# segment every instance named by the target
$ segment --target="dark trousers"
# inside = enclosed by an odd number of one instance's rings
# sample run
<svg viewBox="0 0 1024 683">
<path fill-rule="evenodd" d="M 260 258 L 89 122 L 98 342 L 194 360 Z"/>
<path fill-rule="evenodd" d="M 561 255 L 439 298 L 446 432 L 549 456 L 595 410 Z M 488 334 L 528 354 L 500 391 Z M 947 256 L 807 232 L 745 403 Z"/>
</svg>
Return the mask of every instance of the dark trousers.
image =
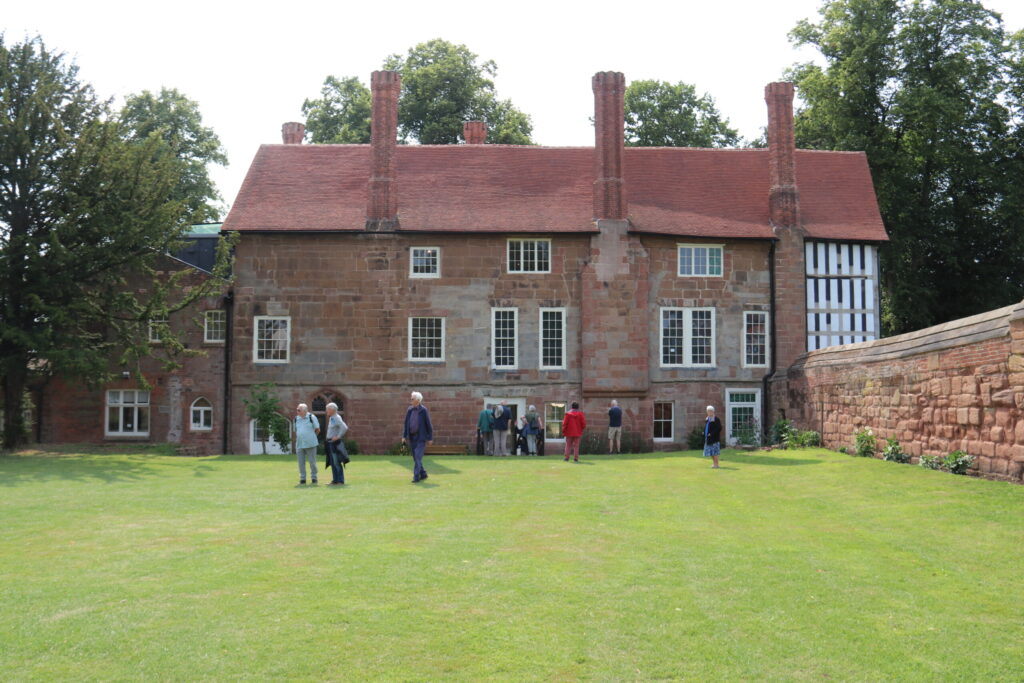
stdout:
<svg viewBox="0 0 1024 683">
<path fill-rule="evenodd" d="M 341 461 L 340 454 L 345 448 L 344 443 L 340 441 L 336 442 L 329 440 L 325 442 L 325 448 L 327 452 L 330 466 L 332 471 L 332 483 L 345 483 L 344 470 Z"/>
<path fill-rule="evenodd" d="M 427 474 L 422 464 L 422 460 L 426 445 L 426 441 L 414 440 L 410 440 L 410 448 L 414 461 L 414 479 L 418 480 L 423 478 Z"/>
</svg>

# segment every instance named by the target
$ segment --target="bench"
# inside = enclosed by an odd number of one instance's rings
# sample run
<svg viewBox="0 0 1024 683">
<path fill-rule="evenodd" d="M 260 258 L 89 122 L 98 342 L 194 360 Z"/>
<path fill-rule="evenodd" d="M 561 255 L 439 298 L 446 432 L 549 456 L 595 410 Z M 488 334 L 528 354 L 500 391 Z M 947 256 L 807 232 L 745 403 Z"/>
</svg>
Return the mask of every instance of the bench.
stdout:
<svg viewBox="0 0 1024 683">
<path fill-rule="evenodd" d="M 469 451 L 465 445 L 446 445 L 434 444 L 426 446 L 425 451 L 425 455 L 467 455 Z"/>
</svg>

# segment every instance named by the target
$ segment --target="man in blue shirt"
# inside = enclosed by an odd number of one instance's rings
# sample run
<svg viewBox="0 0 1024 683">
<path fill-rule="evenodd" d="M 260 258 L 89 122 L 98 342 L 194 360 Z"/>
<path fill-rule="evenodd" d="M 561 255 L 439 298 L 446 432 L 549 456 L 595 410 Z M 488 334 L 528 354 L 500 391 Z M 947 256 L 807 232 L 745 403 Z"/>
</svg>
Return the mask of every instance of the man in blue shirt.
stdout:
<svg viewBox="0 0 1024 683">
<path fill-rule="evenodd" d="M 318 444 L 319 424 L 317 417 L 308 412 L 308 406 L 304 403 L 300 403 L 297 408 L 294 424 L 295 428 L 296 449 L 300 478 L 299 485 L 306 485 L 306 471 L 305 464 L 308 459 L 313 484 L 317 484 L 317 474 L 316 453 Z"/>
<path fill-rule="evenodd" d="M 609 454 L 621 452 L 621 441 L 622 411 L 618 404 L 617 400 L 612 400 L 608 414 L 609 418 L 608 439 L 609 444 L 608 449 Z"/>
<path fill-rule="evenodd" d="M 422 458 L 426 446 L 431 444 L 433 440 L 432 424 L 426 407 L 422 405 L 423 395 L 419 392 L 413 391 L 410 396 L 410 407 L 406 410 L 402 441 L 410 447 L 414 460 L 414 477 L 412 481 L 414 483 L 427 479 L 428 475 L 422 465 Z"/>
</svg>

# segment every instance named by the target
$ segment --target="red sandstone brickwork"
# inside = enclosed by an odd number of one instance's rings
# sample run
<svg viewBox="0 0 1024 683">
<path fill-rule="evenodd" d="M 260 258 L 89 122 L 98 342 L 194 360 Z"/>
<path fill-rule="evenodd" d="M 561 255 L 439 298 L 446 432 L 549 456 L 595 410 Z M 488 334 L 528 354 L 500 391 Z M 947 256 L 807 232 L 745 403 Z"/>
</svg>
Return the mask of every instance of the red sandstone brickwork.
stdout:
<svg viewBox="0 0 1024 683">
<path fill-rule="evenodd" d="M 592 85 L 595 96 L 595 148 L 594 219 L 625 219 L 628 214 L 623 171 L 624 139 L 624 102 L 625 80 L 623 73 L 613 72 L 599 72 L 592 78 Z"/>
<path fill-rule="evenodd" d="M 371 74 L 372 108 L 371 135 L 371 169 L 368 187 L 367 221 L 369 227 L 380 227 L 381 223 L 389 225 L 397 221 L 398 205 L 396 181 L 395 152 L 397 141 L 398 100 L 401 87 L 400 75 L 393 71 L 376 71 Z"/>
<path fill-rule="evenodd" d="M 967 319 L 958 327 L 944 330 L 955 323 L 908 335 L 809 353 L 789 370 L 787 381 L 772 387 L 778 405 L 802 427 L 821 431 L 825 445 L 834 448 L 852 445 L 854 432 L 869 426 L 878 438 L 879 451 L 888 437 L 895 437 L 911 455 L 944 455 L 959 449 L 977 457 L 976 472 L 987 477 L 1020 481 L 1024 467 L 1024 312 L 1019 305 Z M 884 345 L 899 349 L 899 353 L 879 354 Z"/>
</svg>

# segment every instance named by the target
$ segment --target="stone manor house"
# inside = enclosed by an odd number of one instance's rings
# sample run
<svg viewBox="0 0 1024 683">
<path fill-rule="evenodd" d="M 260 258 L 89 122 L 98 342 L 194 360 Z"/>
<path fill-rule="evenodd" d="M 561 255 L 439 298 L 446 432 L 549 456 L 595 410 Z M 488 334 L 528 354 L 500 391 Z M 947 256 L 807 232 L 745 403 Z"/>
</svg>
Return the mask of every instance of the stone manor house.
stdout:
<svg viewBox="0 0 1024 683">
<path fill-rule="evenodd" d="M 140 391 L 129 377 L 92 392 L 53 380 L 39 391 L 38 437 L 45 441 L 169 440 L 207 452 L 260 452 L 243 401 L 257 383 L 274 382 L 285 411 L 304 401 L 320 413 L 328 400 L 338 402 L 363 452 L 382 452 L 398 441 L 409 390 L 421 390 L 435 420 L 436 443 L 473 446 L 477 413 L 502 398 L 520 415 L 533 403 L 547 424 L 547 438 L 557 442 L 566 405 L 577 400 L 602 435 L 608 401 L 616 398 L 624 408 L 626 428 L 664 449 L 683 443 L 710 403 L 717 407 L 731 439 L 740 424 L 774 422 L 770 386 L 807 350 L 878 338 L 878 243 L 887 240 L 864 153 L 795 150 L 792 83 L 768 84 L 768 149 L 625 148 L 622 73 L 594 75 L 596 146 L 589 148 L 488 145 L 484 122 L 467 122 L 464 145 L 397 145 L 398 73 L 374 72 L 371 145 L 308 145 L 301 123 L 284 124 L 283 143 L 260 146 L 222 230 L 240 232 L 232 290 L 170 324 L 187 327 L 191 346 L 208 351 L 172 374 L 147 366 L 152 391 Z"/>
</svg>

